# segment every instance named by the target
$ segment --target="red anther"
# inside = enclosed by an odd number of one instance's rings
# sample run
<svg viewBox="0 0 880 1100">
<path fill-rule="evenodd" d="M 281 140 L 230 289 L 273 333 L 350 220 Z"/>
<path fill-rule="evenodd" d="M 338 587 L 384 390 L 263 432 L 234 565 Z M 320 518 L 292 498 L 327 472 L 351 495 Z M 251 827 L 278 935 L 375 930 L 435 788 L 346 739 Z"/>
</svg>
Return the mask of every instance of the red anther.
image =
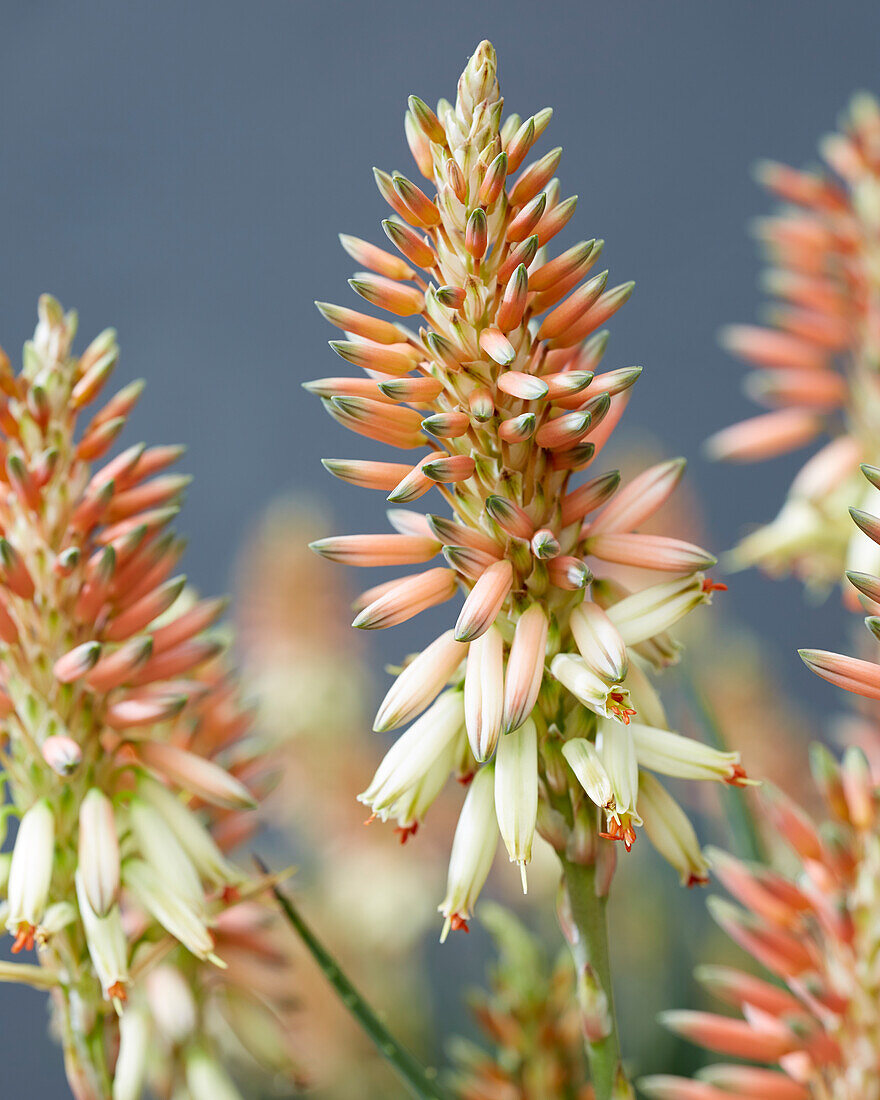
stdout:
<svg viewBox="0 0 880 1100">
<path fill-rule="evenodd" d="M 221 899 L 225 905 L 233 905 L 237 903 L 241 900 L 241 893 L 238 887 L 231 884 L 226 884 L 221 893 Z"/>
<path fill-rule="evenodd" d="M 738 764 L 734 766 L 732 775 L 726 778 L 725 781 L 728 785 L 739 787 L 744 787 L 749 785 L 746 772 L 742 765 Z"/>
<path fill-rule="evenodd" d="M 631 717 L 636 715 L 637 711 L 624 705 L 624 695 L 619 692 L 612 692 L 609 697 L 611 702 L 608 708 L 624 724 L 629 726 Z"/>
<path fill-rule="evenodd" d="M 602 838 L 613 840 L 622 840 L 627 852 L 631 851 L 632 847 L 636 840 L 636 835 L 635 830 L 632 825 L 628 823 L 624 826 L 621 822 L 614 820 L 608 823 L 606 831 L 599 834 Z"/>
<path fill-rule="evenodd" d="M 469 930 L 467 920 L 458 914 L 452 914 L 449 919 L 450 925 L 450 929 L 453 931 L 462 931 L 469 934 Z"/>
<path fill-rule="evenodd" d="M 474 779 L 475 771 L 456 777 L 458 783 L 464 787 L 468 787 Z"/>
<path fill-rule="evenodd" d="M 399 826 L 394 829 L 394 831 L 399 837 L 401 845 L 405 844 L 409 838 L 415 836 L 419 827 L 419 823 L 416 822 L 408 826 Z"/>
<path fill-rule="evenodd" d="M 17 954 L 23 950 L 32 950 L 34 946 L 36 930 L 33 925 L 23 922 L 18 927 L 15 940 L 11 949 L 12 954 Z"/>
<path fill-rule="evenodd" d="M 716 582 L 707 576 L 702 583 L 702 591 L 708 594 L 717 591 L 728 591 L 728 585 L 722 582 Z"/>
<path fill-rule="evenodd" d="M 123 1004 L 127 1003 L 127 992 L 126 988 L 122 982 L 116 982 L 108 988 L 107 992 L 111 1000 L 118 1000 Z"/>
<path fill-rule="evenodd" d="M 701 886 L 708 885 L 709 881 L 708 875 L 699 875 L 691 872 L 685 885 L 689 888 L 696 886 Z"/>
<path fill-rule="evenodd" d="M 377 815 L 375 812 L 370 814 L 368 818 L 362 823 L 366 826 L 371 824 L 377 819 Z"/>
</svg>

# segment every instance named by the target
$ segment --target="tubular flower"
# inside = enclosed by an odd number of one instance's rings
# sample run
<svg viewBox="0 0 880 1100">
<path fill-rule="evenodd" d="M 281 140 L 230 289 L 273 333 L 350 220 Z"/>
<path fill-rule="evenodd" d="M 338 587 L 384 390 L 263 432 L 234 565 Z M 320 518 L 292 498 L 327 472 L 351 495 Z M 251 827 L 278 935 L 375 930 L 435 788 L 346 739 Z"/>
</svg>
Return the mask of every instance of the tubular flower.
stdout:
<svg viewBox="0 0 880 1100">
<path fill-rule="evenodd" d="M 576 199 L 561 199 L 558 149 L 523 164 L 550 120 L 551 110 L 503 120 L 494 49 L 483 41 L 461 75 L 455 106 L 442 100 L 436 110 L 410 97 L 406 136 L 428 191 L 401 175 L 375 171 L 377 186 L 394 213 L 382 226 L 400 256 L 347 236 L 342 245 L 366 270 L 350 280 L 356 294 L 396 316 L 391 321 L 321 302 L 320 312 L 346 336 L 330 345 L 366 377 L 333 377 L 306 384 L 334 419 L 356 433 L 409 453 L 427 446 L 429 454 L 391 462 L 327 459 L 324 466 L 343 481 L 385 492 L 394 534 L 340 535 L 311 544 L 326 559 L 361 566 L 417 566 L 416 572 L 371 588 L 359 598 L 354 626 L 368 630 L 392 626 L 464 593 L 456 623 L 404 667 L 379 709 L 374 728 L 384 732 L 416 720 L 390 750 L 361 799 L 378 818 L 395 820 L 404 837 L 413 834 L 450 773 L 469 786 L 452 853 L 443 928 L 465 928 L 501 836 L 511 861 L 526 867 L 536 829 L 572 858 L 595 861 L 599 834 L 632 844 L 640 821 L 639 769 L 739 783 L 743 774 L 738 760 L 671 734 L 642 665 L 675 661 L 678 648 L 666 632 L 717 588 L 702 575 L 715 559 L 689 542 L 638 531 L 672 493 L 684 471 L 681 459 L 659 464 L 620 489 L 618 472 L 600 473 L 575 487 L 572 476 L 592 465 L 622 414 L 640 368 L 597 371 L 608 339 L 602 326 L 629 297 L 633 283 L 606 287 L 607 272 L 593 273 L 604 242 L 591 238 L 551 259 L 545 247 L 573 215 Z M 631 594 L 612 581 L 591 583 L 607 562 L 665 572 L 671 579 Z M 681 855 L 667 833 L 677 815 L 663 802 L 666 824 L 651 829 L 665 854 Z M 443 498 L 449 514 L 401 509 L 433 490 Z M 575 739 L 589 746 L 575 760 L 561 751 Z M 590 782 L 581 782 L 577 764 L 590 754 Z"/>
<path fill-rule="evenodd" d="M 880 1057 L 876 1040 L 880 1029 L 880 982 L 877 971 L 880 857 L 877 791 L 861 749 L 848 748 L 840 765 L 824 747 L 813 748 L 813 774 L 822 793 L 827 821 L 818 829 L 804 811 L 782 794 L 768 794 L 765 805 L 769 821 L 795 858 L 793 876 L 759 864 L 748 864 L 722 852 L 708 852 L 714 872 L 739 905 L 720 898 L 710 898 L 711 914 L 732 939 L 770 973 L 768 978 L 735 967 L 703 966 L 696 975 L 716 998 L 737 1010 L 737 1016 L 699 1011 L 675 1011 L 665 1014 L 665 1023 L 680 1035 L 727 1058 L 749 1060 L 760 1065 L 721 1063 L 700 1070 L 696 1081 L 666 1076 L 651 1077 L 640 1083 L 645 1095 L 656 1100 L 718 1100 L 730 1096 L 778 1098 L 784 1100 L 876 1100 L 880 1095 Z"/>
<path fill-rule="evenodd" d="M 739 568 L 757 564 L 773 574 L 794 573 L 812 587 L 825 588 L 836 582 L 845 565 L 856 570 L 879 559 L 875 548 L 847 523 L 846 507 L 861 497 L 866 506 L 876 501 L 876 488 L 859 490 L 858 463 L 880 464 L 877 442 L 880 425 L 880 244 L 880 103 L 865 93 L 855 96 L 838 132 L 825 138 L 820 147 L 827 170 L 799 171 L 773 162 L 759 166 L 759 180 L 786 204 L 778 215 L 759 221 L 756 232 L 771 262 L 764 281 L 774 299 L 768 327 L 734 326 L 724 331 L 724 345 L 755 369 L 745 382 L 749 395 L 772 410 L 721 431 L 709 440 L 708 449 L 716 457 L 736 461 L 758 461 L 799 448 L 826 435 L 831 437 L 801 468 L 776 519 L 745 537 L 730 557 Z"/>
<path fill-rule="evenodd" d="M 177 950 L 213 971 L 223 965 L 217 933 L 232 905 L 262 889 L 221 855 L 223 836 L 243 836 L 238 820 L 256 804 L 248 781 L 263 782 L 257 769 L 232 758 L 230 747 L 249 729 L 249 715 L 236 704 L 234 684 L 219 666 L 223 643 L 209 631 L 225 609 L 223 601 L 194 599 L 174 572 L 182 546 L 169 529 L 187 479 L 166 471 L 180 454 L 180 448 L 132 446 L 96 469 L 91 465 L 112 447 L 143 386 L 128 384 L 81 426 L 79 414 L 94 402 L 119 357 L 114 332 L 104 331 L 77 357 L 71 353 L 77 318 L 43 296 L 34 338 L 25 345 L 23 370 L 17 376 L 0 353 L 2 484 L 0 501 L 0 704 L 3 713 L 0 763 L 19 826 L 4 883 L 4 920 L 15 953 L 35 947 L 40 967 L 7 968 L 9 977 L 52 989 L 71 1087 L 78 1098 L 104 1097 L 113 1072 L 120 1023 L 154 963 Z M 134 1022 L 124 1035 L 140 1033 Z"/>
</svg>

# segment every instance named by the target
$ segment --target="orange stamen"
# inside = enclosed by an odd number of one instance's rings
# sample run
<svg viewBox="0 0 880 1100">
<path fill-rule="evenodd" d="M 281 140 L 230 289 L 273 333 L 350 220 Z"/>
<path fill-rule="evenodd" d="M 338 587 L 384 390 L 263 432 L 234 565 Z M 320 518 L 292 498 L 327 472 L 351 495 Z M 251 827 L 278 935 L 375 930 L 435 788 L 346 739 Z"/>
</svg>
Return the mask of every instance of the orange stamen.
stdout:
<svg viewBox="0 0 880 1100">
<path fill-rule="evenodd" d="M 739 764 L 733 766 L 732 774 L 724 780 L 726 784 L 738 787 L 744 787 L 749 785 L 747 781 L 747 775 L 745 769 Z"/>
<path fill-rule="evenodd" d="M 419 827 L 419 822 L 414 822 L 413 824 L 406 826 L 399 826 L 394 829 L 394 832 L 399 835 L 401 845 L 405 844 L 410 837 L 415 836 Z"/>
<path fill-rule="evenodd" d="M 702 583 L 702 592 L 709 594 L 716 591 L 728 591 L 728 585 L 722 582 L 713 581 L 711 578 L 705 577 Z"/>
<path fill-rule="evenodd" d="M 35 942 L 36 928 L 32 925 L 24 922 L 19 925 L 11 951 L 13 954 L 17 954 L 23 950 L 32 950 Z"/>
<path fill-rule="evenodd" d="M 118 1000 L 123 1004 L 127 1003 L 127 991 L 122 982 L 117 982 L 107 989 L 108 994 L 111 1000 Z"/>
<path fill-rule="evenodd" d="M 469 930 L 467 920 L 458 914 L 452 914 L 449 919 L 450 923 L 450 929 L 453 931 L 462 931 L 469 934 Z"/>
</svg>

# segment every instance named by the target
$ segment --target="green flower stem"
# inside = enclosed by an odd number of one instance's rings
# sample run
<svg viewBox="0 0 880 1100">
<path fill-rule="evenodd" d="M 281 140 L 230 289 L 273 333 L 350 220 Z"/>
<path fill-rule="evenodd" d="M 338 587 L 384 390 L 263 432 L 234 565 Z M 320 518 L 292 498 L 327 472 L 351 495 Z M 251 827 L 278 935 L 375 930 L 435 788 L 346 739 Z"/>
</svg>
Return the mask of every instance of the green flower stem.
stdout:
<svg viewBox="0 0 880 1100">
<path fill-rule="evenodd" d="M 420 1100 L 450 1100 L 449 1094 L 436 1081 L 436 1071 L 424 1067 L 387 1029 L 341 969 L 336 961 L 316 937 L 286 894 L 278 886 L 273 886 L 273 892 L 287 920 L 296 932 L 352 1016 L 360 1025 L 379 1051 L 406 1084 L 414 1097 Z M 268 870 L 260 859 L 255 860 L 264 874 Z"/>
<path fill-rule="evenodd" d="M 615 1015 L 609 953 L 607 922 L 607 897 L 598 897 L 596 890 L 596 868 L 594 864 L 578 864 L 560 856 L 573 927 L 568 930 L 570 945 L 579 976 L 589 967 L 606 1000 L 606 1035 L 597 1041 L 585 1040 L 592 1082 L 597 1100 L 615 1100 L 619 1097 L 630 1095 L 622 1070 L 618 1029 Z"/>
</svg>

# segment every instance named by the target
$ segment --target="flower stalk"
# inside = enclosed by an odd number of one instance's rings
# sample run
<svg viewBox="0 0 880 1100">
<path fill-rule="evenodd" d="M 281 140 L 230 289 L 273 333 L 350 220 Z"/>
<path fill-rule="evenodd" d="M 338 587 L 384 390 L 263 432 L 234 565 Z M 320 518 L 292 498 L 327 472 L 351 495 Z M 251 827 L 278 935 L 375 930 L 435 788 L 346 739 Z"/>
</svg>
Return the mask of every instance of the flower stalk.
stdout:
<svg viewBox="0 0 880 1100">
<path fill-rule="evenodd" d="M 626 1100 L 633 1095 L 623 1070 L 610 964 L 607 913 L 608 895 L 599 893 L 596 865 L 575 862 L 562 857 L 564 897 L 561 902 L 560 923 L 570 947 L 578 974 L 578 994 L 581 1004 L 586 1049 L 589 1061 L 591 1080 L 597 1100 Z"/>
</svg>

